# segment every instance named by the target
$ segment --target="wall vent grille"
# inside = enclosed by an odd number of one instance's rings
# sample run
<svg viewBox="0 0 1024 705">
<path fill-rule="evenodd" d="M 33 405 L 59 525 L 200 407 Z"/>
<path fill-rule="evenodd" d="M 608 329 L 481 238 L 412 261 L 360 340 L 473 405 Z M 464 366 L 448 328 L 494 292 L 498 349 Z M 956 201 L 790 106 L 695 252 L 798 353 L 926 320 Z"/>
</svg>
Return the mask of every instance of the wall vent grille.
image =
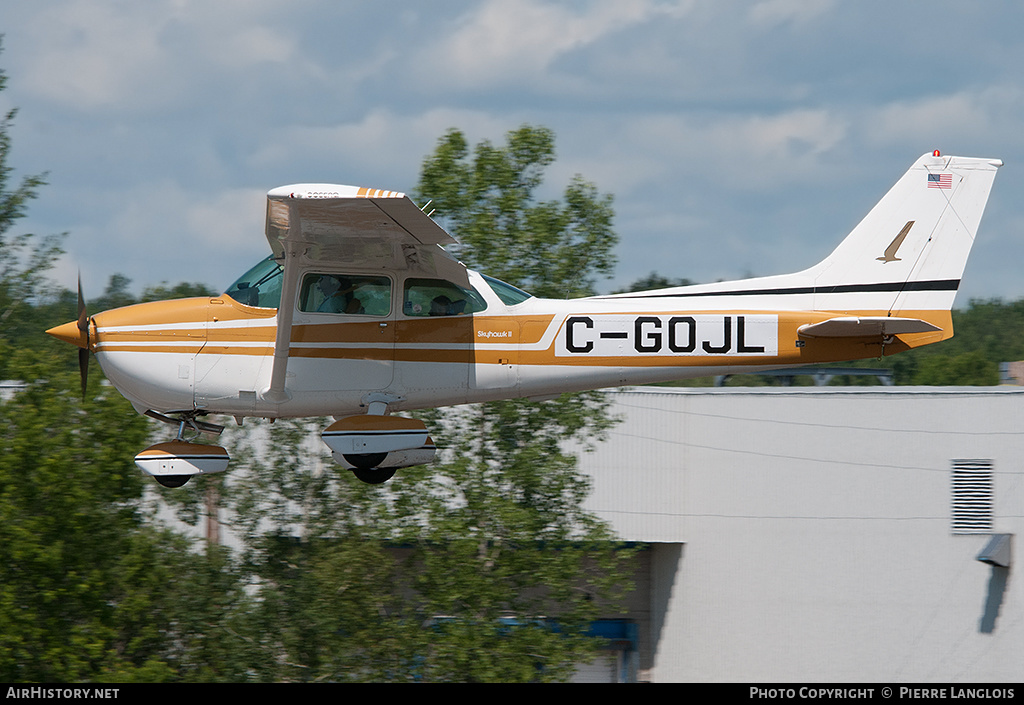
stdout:
<svg viewBox="0 0 1024 705">
<path fill-rule="evenodd" d="M 957 534 L 987 534 L 992 532 L 993 516 L 993 464 L 991 460 L 970 459 L 952 460 L 952 498 L 951 515 L 952 533 Z"/>
</svg>

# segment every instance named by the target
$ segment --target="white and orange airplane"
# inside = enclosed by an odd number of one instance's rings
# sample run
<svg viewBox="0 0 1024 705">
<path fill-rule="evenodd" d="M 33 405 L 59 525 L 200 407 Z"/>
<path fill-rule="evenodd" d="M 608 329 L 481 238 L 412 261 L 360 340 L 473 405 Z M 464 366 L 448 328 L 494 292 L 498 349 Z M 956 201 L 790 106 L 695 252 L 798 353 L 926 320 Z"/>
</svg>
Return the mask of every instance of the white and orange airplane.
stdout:
<svg viewBox="0 0 1024 705">
<path fill-rule="evenodd" d="M 186 432 L 217 433 L 224 428 L 201 420 L 208 415 L 270 418 L 335 416 L 322 437 L 340 464 L 368 483 L 385 482 L 399 468 L 430 462 L 436 450 L 422 421 L 390 415 L 394 412 L 518 397 L 543 398 L 566 392 L 882 356 L 951 338 L 951 308 L 1000 160 L 945 156 L 923 155 L 824 261 L 793 274 L 571 300 L 542 299 L 466 268 L 441 247 L 456 241 L 402 193 L 319 183 L 285 186 L 268 192 L 266 232 L 273 254 L 244 274 L 223 295 L 135 305 L 88 316 L 80 302 L 80 319 L 47 332 L 79 347 L 84 369 L 91 350 L 108 378 L 139 412 L 179 426 L 176 440 L 149 447 L 135 458 L 140 468 L 166 487 L 182 486 L 192 475 L 226 470 L 227 450 L 186 440 Z"/>
</svg>

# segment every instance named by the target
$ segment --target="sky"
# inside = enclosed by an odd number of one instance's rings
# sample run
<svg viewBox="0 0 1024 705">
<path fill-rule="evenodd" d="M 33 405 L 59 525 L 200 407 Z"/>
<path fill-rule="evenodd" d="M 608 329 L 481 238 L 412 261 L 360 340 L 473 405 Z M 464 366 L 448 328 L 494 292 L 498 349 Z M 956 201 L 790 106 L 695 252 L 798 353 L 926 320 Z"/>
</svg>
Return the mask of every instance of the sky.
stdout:
<svg viewBox="0 0 1024 705">
<path fill-rule="evenodd" d="M 1014 0 L 855 0 L 600 0 L 584 1 L 498 0 L 427 2 L 310 0 L 47 0 L 6 4 L 0 19 L 7 89 L 0 94 L 0 110 L 19 109 L 11 130 L 13 178 L 46 172 L 48 181 L 15 231 L 68 235 L 53 279 L 73 289 L 79 269 L 87 298 L 100 295 L 115 272 L 132 278 L 132 288 L 195 281 L 222 290 L 270 250 L 263 233 L 267 190 L 297 181 L 339 183 L 412 192 L 423 160 L 448 128 L 460 128 L 471 142 L 502 142 L 507 132 L 524 124 L 547 126 L 556 134 L 557 161 L 548 169 L 543 198 L 556 198 L 576 173 L 614 197 L 618 265 L 614 277 L 598 285 L 606 293 L 652 273 L 702 282 L 798 271 L 825 257 L 921 154 L 932 152 L 1003 159 L 958 298 L 1024 298 L 1024 41 L 1024 5 Z"/>
</svg>

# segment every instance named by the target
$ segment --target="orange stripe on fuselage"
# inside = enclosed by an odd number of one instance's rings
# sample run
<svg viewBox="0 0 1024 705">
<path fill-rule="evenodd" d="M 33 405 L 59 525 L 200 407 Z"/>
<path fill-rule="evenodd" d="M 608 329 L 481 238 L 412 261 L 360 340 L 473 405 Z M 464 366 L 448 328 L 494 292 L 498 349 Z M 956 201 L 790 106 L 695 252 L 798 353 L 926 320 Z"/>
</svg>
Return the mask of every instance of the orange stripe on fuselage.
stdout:
<svg viewBox="0 0 1024 705">
<path fill-rule="evenodd" d="M 540 350 L 529 350 L 545 338 L 557 317 L 553 314 L 503 316 L 466 316 L 387 319 L 359 317 L 342 322 L 297 324 L 293 329 L 290 356 L 302 358 L 382 360 L 409 362 L 504 364 L 511 362 L 522 365 L 620 367 L 703 366 L 725 364 L 724 356 L 655 354 L 599 357 L 590 355 L 555 356 L 555 342 L 564 332 L 564 320 L 571 314 L 559 315 L 551 344 Z M 104 352 L 152 352 L 215 355 L 272 356 L 277 329 L 271 325 L 277 310 L 243 306 L 226 295 L 142 304 L 97 314 L 94 348 Z M 593 311 L 582 315 L 646 316 L 751 315 L 767 313 L 778 316 L 778 356 L 729 355 L 728 365 L 802 364 L 872 357 L 884 352 L 877 341 L 857 338 L 807 339 L 798 347 L 798 327 L 840 316 L 886 316 L 885 311 L 798 312 L 744 311 Z M 942 328 L 939 332 L 903 335 L 885 346 L 885 355 L 945 339 L 953 335 L 949 311 L 900 311 L 901 316 L 919 318 Z M 248 321 L 256 326 L 237 326 Z M 161 325 L 180 327 L 162 330 Z"/>
</svg>

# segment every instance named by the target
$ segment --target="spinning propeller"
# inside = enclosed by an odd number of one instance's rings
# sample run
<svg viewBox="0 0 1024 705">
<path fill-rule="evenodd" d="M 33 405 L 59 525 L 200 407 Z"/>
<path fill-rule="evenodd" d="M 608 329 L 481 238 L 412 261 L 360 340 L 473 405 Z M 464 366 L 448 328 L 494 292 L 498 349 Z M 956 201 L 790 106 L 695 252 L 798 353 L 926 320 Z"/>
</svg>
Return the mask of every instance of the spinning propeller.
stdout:
<svg viewBox="0 0 1024 705">
<path fill-rule="evenodd" d="M 79 347 L 79 363 L 82 393 L 84 400 L 86 392 L 89 356 L 91 341 L 90 328 L 93 320 L 88 316 L 85 301 L 82 293 L 81 278 L 79 274 L 78 291 L 78 320 L 58 326 L 46 331 L 49 334 L 63 341 Z"/>
<path fill-rule="evenodd" d="M 78 302 L 77 307 L 78 315 L 77 326 L 80 336 L 84 343 L 84 347 L 80 347 L 78 355 L 81 381 L 82 396 L 84 401 L 86 395 L 88 370 L 89 362 L 89 350 L 90 338 L 89 331 L 90 323 L 82 291 L 80 272 L 78 282 Z"/>
</svg>

